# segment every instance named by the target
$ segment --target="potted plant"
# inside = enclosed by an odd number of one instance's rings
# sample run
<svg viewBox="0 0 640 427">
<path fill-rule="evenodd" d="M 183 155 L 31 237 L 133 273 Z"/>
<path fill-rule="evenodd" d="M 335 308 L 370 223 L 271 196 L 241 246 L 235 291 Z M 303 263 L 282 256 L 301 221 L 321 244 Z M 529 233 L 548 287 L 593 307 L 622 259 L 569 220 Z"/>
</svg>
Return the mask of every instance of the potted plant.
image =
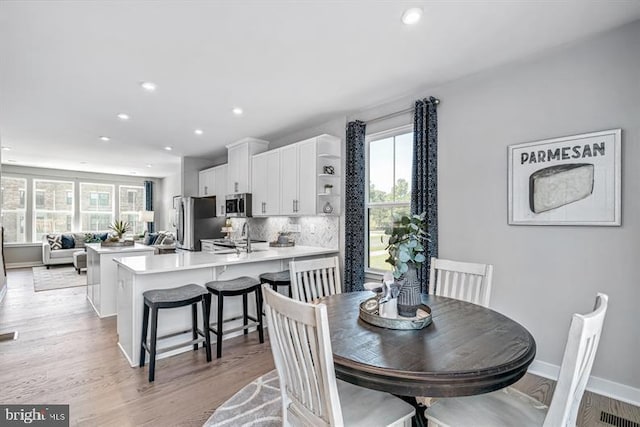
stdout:
<svg viewBox="0 0 640 427">
<path fill-rule="evenodd" d="M 429 240 L 425 218 L 426 212 L 418 215 L 402 216 L 396 219 L 386 248 L 390 256 L 386 260 L 393 268 L 393 274 L 396 284 L 400 289 L 398 297 L 398 312 L 401 316 L 412 317 L 416 315 L 417 306 L 421 303 L 420 294 L 421 286 L 417 279 L 417 267 L 426 261 L 425 250 L 425 243 Z"/>
<path fill-rule="evenodd" d="M 115 220 L 109 227 L 109 229 L 113 230 L 117 235 L 119 240 L 122 239 L 123 235 L 132 229 L 131 228 L 130 223 L 120 220 Z"/>
</svg>

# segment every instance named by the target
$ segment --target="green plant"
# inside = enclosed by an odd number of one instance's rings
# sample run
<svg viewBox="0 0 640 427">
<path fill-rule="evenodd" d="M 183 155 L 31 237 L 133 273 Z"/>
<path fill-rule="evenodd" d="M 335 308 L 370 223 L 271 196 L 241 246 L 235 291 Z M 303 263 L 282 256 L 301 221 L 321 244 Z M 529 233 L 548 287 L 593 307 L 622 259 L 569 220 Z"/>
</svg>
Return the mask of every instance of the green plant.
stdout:
<svg viewBox="0 0 640 427">
<path fill-rule="evenodd" d="M 109 227 L 109 229 L 113 230 L 118 236 L 120 238 L 129 231 L 131 230 L 131 228 L 130 223 L 120 220 L 115 220 Z"/>
<path fill-rule="evenodd" d="M 395 278 L 400 279 L 409 269 L 409 264 L 414 264 L 419 266 L 426 261 L 425 250 L 425 243 L 430 240 L 426 229 L 427 225 L 425 220 L 426 212 L 421 214 L 408 216 L 404 215 L 395 219 L 393 229 L 386 249 L 390 255 L 385 261 L 393 266 L 393 273 Z"/>
</svg>

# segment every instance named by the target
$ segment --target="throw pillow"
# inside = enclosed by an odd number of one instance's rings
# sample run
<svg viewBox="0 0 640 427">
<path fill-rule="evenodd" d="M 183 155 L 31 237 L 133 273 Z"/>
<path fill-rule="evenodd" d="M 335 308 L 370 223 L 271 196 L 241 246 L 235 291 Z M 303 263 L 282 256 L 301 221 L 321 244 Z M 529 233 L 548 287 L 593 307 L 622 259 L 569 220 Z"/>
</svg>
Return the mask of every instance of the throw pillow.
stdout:
<svg viewBox="0 0 640 427">
<path fill-rule="evenodd" d="M 108 237 L 108 233 L 106 232 L 102 233 L 96 233 L 94 234 L 95 238 L 100 239 L 102 241 L 106 241 Z"/>
<path fill-rule="evenodd" d="M 74 247 L 77 248 L 83 248 L 85 247 L 86 235 L 85 233 L 73 233 L 74 243 Z"/>
<path fill-rule="evenodd" d="M 154 243 L 154 245 L 166 245 L 170 239 L 170 237 L 168 234 L 162 233 L 158 233 L 158 237 Z"/>
<path fill-rule="evenodd" d="M 156 233 L 145 233 L 145 236 L 143 242 L 144 245 L 153 245 L 158 237 L 158 234 Z"/>
<path fill-rule="evenodd" d="M 61 235 L 57 234 L 48 234 L 47 236 L 47 240 L 51 248 L 51 250 L 58 250 L 62 248 Z"/>
<path fill-rule="evenodd" d="M 67 234 L 62 234 L 61 237 L 61 241 L 62 249 L 70 249 L 74 248 L 75 244 L 73 235 Z"/>
</svg>

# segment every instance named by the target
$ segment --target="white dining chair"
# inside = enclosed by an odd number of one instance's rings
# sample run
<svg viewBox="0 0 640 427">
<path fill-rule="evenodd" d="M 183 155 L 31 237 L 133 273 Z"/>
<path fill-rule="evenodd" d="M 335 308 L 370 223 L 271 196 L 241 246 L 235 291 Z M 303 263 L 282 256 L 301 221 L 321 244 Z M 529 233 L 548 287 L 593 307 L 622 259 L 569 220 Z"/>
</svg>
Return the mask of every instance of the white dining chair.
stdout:
<svg viewBox="0 0 640 427">
<path fill-rule="evenodd" d="M 263 285 L 264 299 L 271 347 L 280 383 L 283 408 L 283 426 L 411 426 L 411 420 L 415 413 L 414 407 L 400 399 L 390 394 L 361 387 L 336 379 L 335 375 L 327 312 L 325 304 L 312 304 L 294 300 L 275 292 L 267 285 Z"/>
<path fill-rule="evenodd" d="M 451 427 L 476 426 L 506 427 L 517 426 L 525 427 L 534 426 L 552 427 L 567 426 L 575 426 L 580 403 L 589 377 L 596 353 L 608 304 L 608 296 L 598 292 L 594 311 L 586 315 L 574 314 L 572 320 L 563 358 L 558 381 L 549 407 L 529 396 L 511 387 L 484 395 L 441 399 L 424 412 L 430 426 Z"/>
<path fill-rule="evenodd" d="M 484 306 L 489 308 L 493 271 L 493 266 L 490 264 L 469 263 L 436 258 L 431 258 L 429 288 L 429 294 L 449 297 L 462 300 Z"/>
<path fill-rule="evenodd" d="M 324 258 L 301 261 L 291 261 L 289 265 L 292 291 L 292 297 L 297 300 L 305 302 L 310 302 L 318 298 L 341 293 L 341 286 L 339 266 L 339 260 L 337 256 L 336 257 Z"/>
</svg>

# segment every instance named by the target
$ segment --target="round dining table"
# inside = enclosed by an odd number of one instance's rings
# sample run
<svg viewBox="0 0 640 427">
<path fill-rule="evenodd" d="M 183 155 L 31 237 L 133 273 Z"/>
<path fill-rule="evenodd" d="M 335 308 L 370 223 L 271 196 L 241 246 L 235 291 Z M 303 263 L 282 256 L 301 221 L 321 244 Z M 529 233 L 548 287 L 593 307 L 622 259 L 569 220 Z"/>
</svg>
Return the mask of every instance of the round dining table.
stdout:
<svg viewBox="0 0 640 427">
<path fill-rule="evenodd" d="M 431 309 L 432 323 L 419 330 L 393 330 L 372 325 L 359 318 L 359 304 L 375 295 L 367 290 L 333 295 L 322 299 L 327 308 L 336 376 L 340 379 L 361 386 L 402 396 L 450 397 L 480 394 L 503 388 L 512 384 L 522 377 L 533 360 L 536 352 L 536 344 L 532 335 L 520 324 L 504 315 L 485 307 L 459 300 L 435 295 L 422 295 L 422 302 Z"/>
</svg>

